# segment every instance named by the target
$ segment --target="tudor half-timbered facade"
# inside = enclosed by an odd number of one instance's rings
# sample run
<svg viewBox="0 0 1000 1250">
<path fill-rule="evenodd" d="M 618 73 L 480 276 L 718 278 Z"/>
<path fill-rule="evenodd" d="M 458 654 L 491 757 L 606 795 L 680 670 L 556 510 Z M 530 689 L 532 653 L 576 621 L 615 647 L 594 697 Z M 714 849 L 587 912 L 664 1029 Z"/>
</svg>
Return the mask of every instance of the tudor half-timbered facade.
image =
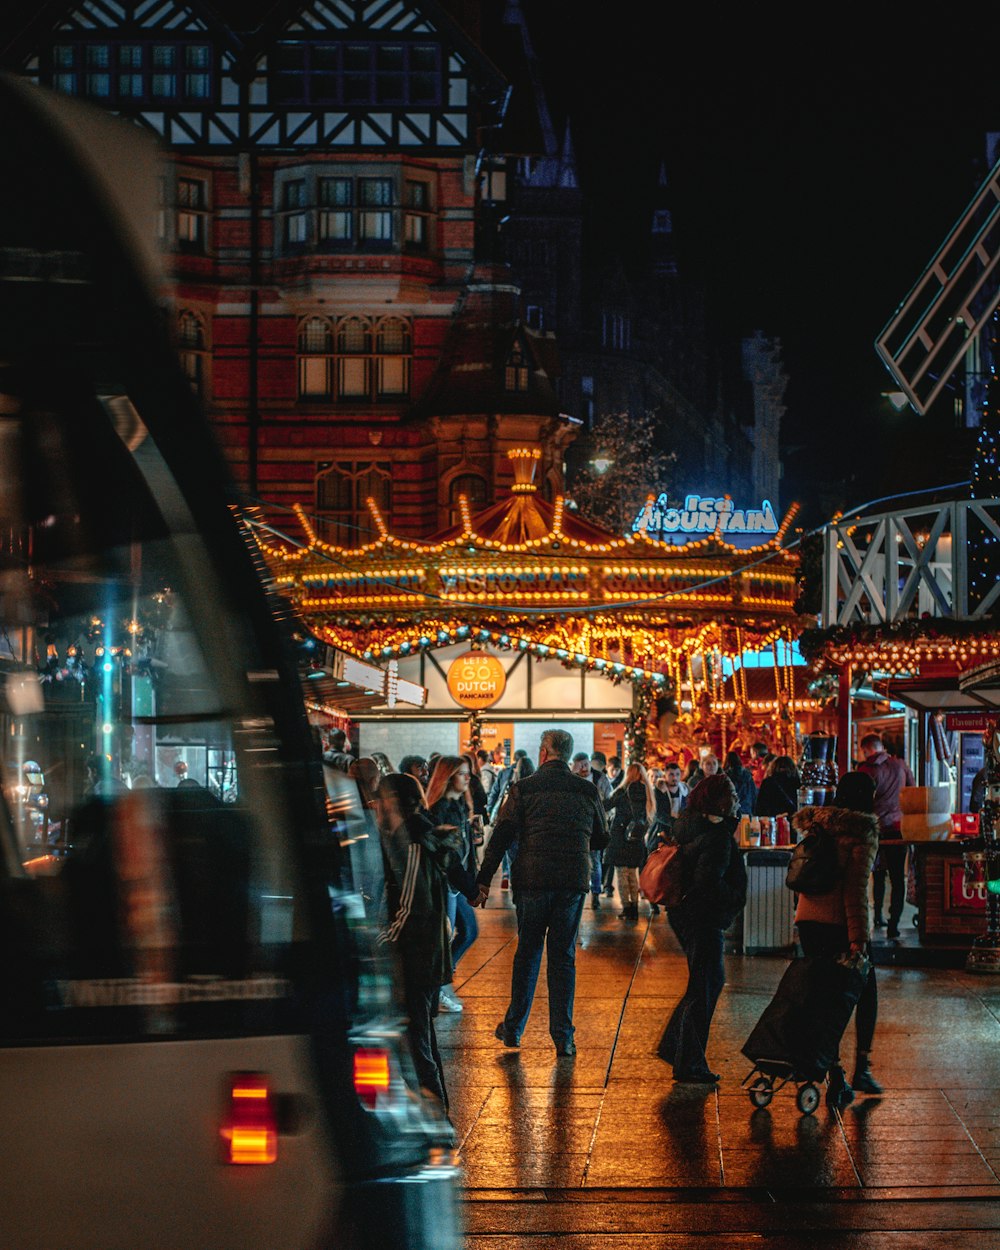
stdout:
<svg viewBox="0 0 1000 1250">
<path fill-rule="evenodd" d="M 533 442 L 541 448 L 540 484 L 549 497 L 562 487 L 562 465 L 574 425 L 558 413 L 554 340 L 523 322 L 519 294 L 476 238 L 495 223 L 503 184 L 496 172 L 509 85 L 436 0 L 317 0 L 280 4 L 253 30 L 227 26 L 196 0 L 78 0 L 45 8 L 8 50 L 8 66 L 57 91 L 90 100 L 157 133 L 173 157 L 164 182 L 158 229 L 173 262 L 169 305 L 181 361 L 216 427 L 237 479 L 282 528 L 296 529 L 292 505 L 306 509 L 324 540 L 354 546 L 370 537 L 370 497 L 397 534 L 424 535 L 453 522 L 463 494 L 478 508 L 510 485 L 507 450 Z"/>
</svg>

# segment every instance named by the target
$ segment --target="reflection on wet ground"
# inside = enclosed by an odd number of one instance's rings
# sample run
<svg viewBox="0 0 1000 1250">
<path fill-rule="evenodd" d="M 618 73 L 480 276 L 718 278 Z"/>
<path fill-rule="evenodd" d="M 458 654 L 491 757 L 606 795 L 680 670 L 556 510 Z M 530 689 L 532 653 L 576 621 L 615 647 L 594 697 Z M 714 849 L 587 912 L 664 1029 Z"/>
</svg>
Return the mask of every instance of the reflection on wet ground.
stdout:
<svg viewBox="0 0 1000 1250">
<path fill-rule="evenodd" d="M 550 1233 L 562 1246 L 601 1247 L 656 1233 L 656 1245 L 681 1246 L 710 1232 L 728 1247 L 746 1244 L 797 1245 L 794 1229 L 810 1227 L 836 1236 L 828 1245 L 957 1246 L 975 1228 L 978 1247 L 1000 1244 L 1000 1028 L 1000 981 L 947 970 L 879 968 L 880 1014 L 872 1065 L 886 1092 L 882 1098 L 859 1098 L 840 1114 L 821 1107 L 812 1117 L 798 1113 L 793 1084 L 779 1091 L 767 1109 L 755 1109 L 740 1084 L 751 1068 L 739 1049 L 771 996 L 787 961 L 783 956 L 727 956 L 727 983 L 713 1025 L 709 1062 L 723 1076 L 717 1088 L 673 1084 L 670 1068 L 655 1057 L 655 1043 L 686 981 L 686 964 L 663 916 L 627 926 L 609 900 L 599 912 L 585 911 L 577 960 L 576 1059 L 558 1059 L 548 1035 L 544 968 L 520 1051 L 506 1051 L 492 1034 L 508 1002 L 510 968 L 516 941 L 513 911 L 505 894 L 482 913 L 480 938 L 464 958 L 455 981 L 465 1012 L 439 1017 L 438 1028 L 467 1185 L 471 1247 L 513 1245 L 530 1232 L 532 1250 L 544 1250 Z M 852 1026 L 842 1048 L 848 1074 L 854 1046 Z"/>
</svg>

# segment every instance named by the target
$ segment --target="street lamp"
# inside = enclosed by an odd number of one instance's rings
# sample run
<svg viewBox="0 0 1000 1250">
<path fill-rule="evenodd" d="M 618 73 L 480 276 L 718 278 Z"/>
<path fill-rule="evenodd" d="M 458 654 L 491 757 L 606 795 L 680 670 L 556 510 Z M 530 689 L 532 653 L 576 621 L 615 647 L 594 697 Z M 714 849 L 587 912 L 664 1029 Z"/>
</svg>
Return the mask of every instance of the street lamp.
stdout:
<svg viewBox="0 0 1000 1250">
<path fill-rule="evenodd" d="M 602 475 L 614 464 L 614 460 L 608 455 L 601 453 L 589 462 L 595 469 L 598 474 Z"/>
</svg>

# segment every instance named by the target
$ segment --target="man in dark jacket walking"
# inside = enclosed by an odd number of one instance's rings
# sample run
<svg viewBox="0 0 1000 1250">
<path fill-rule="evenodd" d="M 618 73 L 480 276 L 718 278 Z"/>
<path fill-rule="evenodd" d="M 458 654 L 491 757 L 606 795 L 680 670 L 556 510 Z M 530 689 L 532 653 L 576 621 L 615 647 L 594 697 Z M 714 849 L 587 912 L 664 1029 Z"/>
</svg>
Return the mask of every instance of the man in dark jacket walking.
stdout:
<svg viewBox="0 0 1000 1250">
<path fill-rule="evenodd" d="M 876 787 L 874 800 L 875 814 L 879 823 L 879 850 L 874 877 L 875 926 L 881 927 L 886 875 L 890 878 L 891 886 L 887 938 L 894 940 L 899 938 L 899 925 L 905 901 L 905 864 L 907 849 L 902 840 L 900 794 L 902 788 L 914 786 L 915 782 L 911 771 L 904 761 L 887 753 L 879 736 L 872 734 L 862 738 L 860 745 L 864 759 L 857 770 L 873 778 Z"/>
<path fill-rule="evenodd" d="M 550 1034 L 560 1058 L 575 1055 L 573 1018 L 576 943 L 584 900 L 591 878 L 591 851 L 601 851 L 608 842 L 607 822 L 595 785 L 569 771 L 573 743 L 571 735 L 562 730 L 547 730 L 541 737 L 538 771 L 509 788 L 478 876 L 481 906 L 486 904 L 491 881 L 505 852 L 515 840 L 519 850 L 511 868 L 518 922 L 518 944 L 512 971 L 511 1000 L 504 1019 L 497 1026 L 495 1035 L 508 1047 L 517 1047 L 529 1017 L 544 947 L 546 951 Z"/>
</svg>

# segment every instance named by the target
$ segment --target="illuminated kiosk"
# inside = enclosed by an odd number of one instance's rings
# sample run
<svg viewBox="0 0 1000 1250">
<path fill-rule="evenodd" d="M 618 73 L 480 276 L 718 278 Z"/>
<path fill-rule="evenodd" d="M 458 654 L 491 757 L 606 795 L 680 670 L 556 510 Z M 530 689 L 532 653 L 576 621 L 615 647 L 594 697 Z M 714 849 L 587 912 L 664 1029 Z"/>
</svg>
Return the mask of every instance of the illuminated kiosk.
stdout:
<svg viewBox="0 0 1000 1250">
<path fill-rule="evenodd" d="M 567 508 L 561 496 L 551 505 L 538 496 L 533 480 L 539 449 L 523 448 L 509 452 L 516 478 L 510 496 L 472 517 L 463 497 L 460 524 L 424 542 L 392 536 L 378 508 L 368 501 L 379 538 L 353 549 L 320 541 L 304 512 L 298 515 L 309 541 L 297 548 L 261 535 L 259 540 L 280 591 L 318 639 L 389 670 L 389 683 L 400 677 L 427 689 L 426 707 L 416 712 L 386 706 L 360 715 L 362 750 L 387 748 L 391 759 L 411 751 L 448 751 L 469 740 L 509 748 L 512 743 L 533 752 L 543 728 L 567 723 L 581 749 L 623 747 L 644 756 L 647 717 L 656 696 L 675 696 L 681 711 L 678 733 L 723 695 L 726 676 L 746 653 L 771 649 L 780 668 L 791 665 L 791 646 L 805 621 L 795 612 L 797 553 L 781 546 L 796 510 L 770 531 L 739 545 L 723 536 L 719 516 L 706 510 L 684 520 L 678 541 L 659 541 L 642 526 L 626 537 L 605 531 Z M 779 685 L 772 714 L 791 734 L 796 716 L 820 706 L 799 700 L 790 679 Z M 728 725 L 728 739 L 749 738 L 751 710 L 737 701 L 719 714 Z M 501 733 L 482 736 L 485 712 Z"/>
</svg>

